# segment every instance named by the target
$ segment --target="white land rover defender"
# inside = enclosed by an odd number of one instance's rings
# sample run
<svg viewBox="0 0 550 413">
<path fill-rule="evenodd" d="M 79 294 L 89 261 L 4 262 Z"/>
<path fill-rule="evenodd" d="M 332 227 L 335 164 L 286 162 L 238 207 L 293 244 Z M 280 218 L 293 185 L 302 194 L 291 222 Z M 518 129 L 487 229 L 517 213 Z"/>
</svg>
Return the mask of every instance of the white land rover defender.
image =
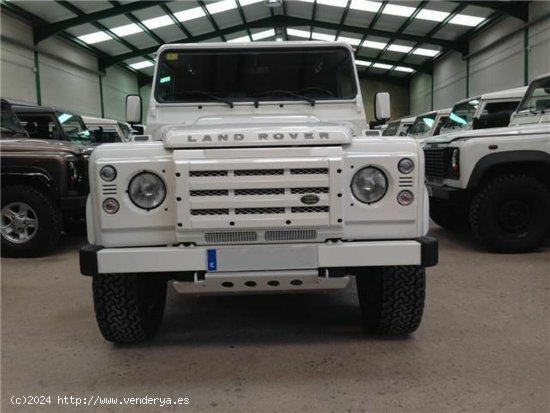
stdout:
<svg viewBox="0 0 550 413">
<path fill-rule="evenodd" d="M 429 216 L 422 149 L 410 137 L 365 137 L 367 125 L 352 49 L 344 44 L 271 42 L 248 44 L 170 44 L 159 48 L 147 121 L 147 141 L 129 144 L 105 144 L 95 150 L 90 160 L 90 194 L 87 205 L 88 245 L 80 251 L 81 273 L 93 277 L 93 294 L 98 325 L 105 339 L 119 343 L 135 343 L 153 336 L 160 324 L 165 304 L 167 281 L 172 281 L 177 292 L 198 294 L 306 291 L 347 287 L 350 275 L 355 275 L 365 328 L 376 334 L 405 335 L 416 330 L 422 318 L 425 289 L 425 267 L 437 264 L 437 241 L 427 236 Z M 140 99 L 135 95 L 126 101 L 129 120 L 140 121 Z M 378 117 L 390 118 L 387 93 L 377 100 Z"/>
<path fill-rule="evenodd" d="M 435 222 L 444 228 L 453 229 L 469 224 L 474 234 L 491 250 L 497 252 L 525 252 L 538 248 L 550 234 L 550 73 L 536 79 L 532 82 L 517 109 L 512 115 L 508 127 L 473 130 L 442 135 L 427 139 L 425 147 L 426 176 L 430 197 L 430 213 Z"/>
</svg>

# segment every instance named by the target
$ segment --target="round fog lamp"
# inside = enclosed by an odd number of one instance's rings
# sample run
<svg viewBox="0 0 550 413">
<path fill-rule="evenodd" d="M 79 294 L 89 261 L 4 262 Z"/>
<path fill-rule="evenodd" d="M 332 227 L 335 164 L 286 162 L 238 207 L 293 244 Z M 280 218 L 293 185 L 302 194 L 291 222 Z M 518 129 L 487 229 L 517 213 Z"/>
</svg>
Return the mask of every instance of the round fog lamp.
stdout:
<svg viewBox="0 0 550 413">
<path fill-rule="evenodd" d="M 414 196 L 412 192 L 407 190 L 404 190 L 398 193 L 397 200 L 400 205 L 406 206 L 410 205 L 413 201 L 414 200 Z"/>
<path fill-rule="evenodd" d="M 102 167 L 100 171 L 100 177 L 105 181 L 109 182 L 113 181 L 116 177 L 117 176 L 117 172 L 115 168 L 109 165 Z"/>
<path fill-rule="evenodd" d="M 166 196 L 166 187 L 162 179 L 154 173 L 148 172 L 143 172 L 133 177 L 128 188 L 128 194 L 131 201 L 138 207 L 146 210 L 150 210 L 156 208 L 162 204 Z"/>
<path fill-rule="evenodd" d="M 365 167 L 357 172 L 352 179 L 351 184 L 351 189 L 355 198 L 364 203 L 370 204 L 378 201 L 383 198 L 386 193 L 388 186 L 388 182 L 386 176 L 380 169 L 373 167 Z"/>
<path fill-rule="evenodd" d="M 103 201 L 102 206 L 104 211 L 109 214 L 115 214 L 119 209 L 119 204 L 117 200 L 113 198 L 108 198 Z"/>
<path fill-rule="evenodd" d="M 414 163 L 411 159 L 407 158 L 404 158 L 399 161 L 398 165 L 398 169 L 401 173 L 406 174 L 407 174 L 411 173 L 414 169 Z"/>
</svg>

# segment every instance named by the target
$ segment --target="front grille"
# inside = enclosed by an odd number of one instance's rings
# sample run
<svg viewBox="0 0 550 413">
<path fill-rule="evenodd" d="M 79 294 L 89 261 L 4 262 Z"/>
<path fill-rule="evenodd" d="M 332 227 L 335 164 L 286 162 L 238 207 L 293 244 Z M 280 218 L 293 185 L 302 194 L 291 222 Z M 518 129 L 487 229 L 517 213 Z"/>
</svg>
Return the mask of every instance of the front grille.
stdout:
<svg viewBox="0 0 550 413">
<path fill-rule="evenodd" d="M 322 174 L 326 174 L 328 173 L 328 169 L 322 168 L 301 168 L 297 169 L 291 169 L 290 171 L 291 175 L 307 175 Z"/>
<path fill-rule="evenodd" d="M 329 207 L 327 206 L 311 206 L 307 207 L 292 207 L 291 210 L 292 213 L 325 213 L 329 211 Z"/>
<path fill-rule="evenodd" d="M 266 231 L 264 237 L 266 241 L 290 241 L 309 240 L 313 240 L 317 238 L 317 230 L 269 230 L 271 231 Z"/>
<path fill-rule="evenodd" d="M 285 208 L 236 208 L 235 210 L 235 214 L 238 215 L 261 214 L 284 214 L 285 212 Z"/>
<path fill-rule="evenodd" d="M 197 216 L 204 215 L 208 216 L 209 215 L 228 215 L 229 213 L 229 209 L 192 209 L 191 211 L 191 215 Z"/>
<path fill-rule="evenodd" d="M 329 192 L 329 188 L 292 188 L 291 190 L 291 194 L 310 194 L 327 193 Z"/>
<path fill-rule="evenodd" d="M 447 165 L 448 167 L 446 152 L 445 148 L 424 148 L 425 160 L 425 172 L 426 176 L 441 177 L 445 177 L 447 173 Z"/>
<path fill-rule="evenodd" d="M 179 190 L 185 190 L 175 195 L 183 201 L 178 203 L 178 226 L 183 231 L 204 229 L 207 233 L 218 234 L 230 229 L 236 232 L 247 231 L 251 228 L 260 231 L 258 237 L 259 242 L 263 230 L 270 231 L 282 226 L 289 230 L 325 227 L 335 224 L 331 220 L 331 201 L 329 160 L 295 158 L 284 160 L 284 168 L 281 161 L 263 161 L 260 167 L 255 168 L 255 161 L 246 159 L 241 162 L 216 160 L 215 164 L 191 161 L 187 163 L 188 172 L 176 173 Z M 267 236 L 269 241 L 303 239 L 310 239 L 308 233 L 274 233 Z M 319 199 L 315 205 L 305 205 L 302 199 L 307 194 L 315 194 Z M 209 235 L 210 242 L 219 242 L 221 235 Z M 335 203 L 335 213 L 340 214 L 340 205 Z M 218 169 L 211 171 L 204 170 L 211 165 Z M 334 217 L 334 221 L 340 219 L 339 215 Z M 338 203 L 336 196 L 333 202 Z M 337 168 L 342 168 L 339 162 Z"/>
<path fill-rule="evenodd" d="M 214 196 L 227 196 L 228 194 L 228 190 L 194 190 L 190 191 L 190 197 Z"/>
<path fill-rule="evenodd" d="M 259 169 L 257 170 L 235 170 L 234 173 L 235 176 L 268 176 L 281 175 L 285 174 L 283 169 Z"/>
<path fill-rule="evenodd" d="M 282 195 L 286 192 L 284 188 L 258 188 L 256 189 L 236 189 L 234 192 L 236 196 L 256 196 L 277 195 Z"/>
<path fill-rule="evenodd" d="M 257 233 L 252 231 L 236 231 L 234 232 L 211 232 L 205 233 L 205 241 L 209 243 L 220 243 L 243 242 L 253 242 L 257 240 Z"/>
<path fill-rule="evenodd" d="M 213 177 L 226 176 L 228 175 L 228 171 L 224 170 L 209 170 L 207 171 L 190 171 L 189 174 L 190 177 Z"/>
</svg>

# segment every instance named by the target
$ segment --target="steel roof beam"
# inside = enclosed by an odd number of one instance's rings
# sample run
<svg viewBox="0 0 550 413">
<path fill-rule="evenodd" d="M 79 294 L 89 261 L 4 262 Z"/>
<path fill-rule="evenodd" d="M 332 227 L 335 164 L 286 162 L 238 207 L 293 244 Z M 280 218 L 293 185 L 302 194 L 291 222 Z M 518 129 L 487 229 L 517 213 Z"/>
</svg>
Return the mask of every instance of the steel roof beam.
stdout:
<svg viewBox="0 0 550 413">
<path fill-rule="evenodd" d="M 339 36 L 341 31 L 341 27 L 343 27 L 348 13 L 351 5 L 352 0 L 348 0 L 345 8 L 342 14 L 340 21 L 340 27 L 337 31 L 335 37 L 336 40 Z"/>
<path fill-rule="evenodd" d="M 460 3 L 460 4 L 476 6 L 486 8 L 488 8 L 506 15 L 518 18 L 526 22 L 528 21 L 529 1 L 455 1 L 455 3 Z"/>
<path fill-rule="evenodd" d="M 134 14 L 133 14 L 129 12 L 124 14 L 125 16 L 135 24 L 144 32 L 148 35 L 159 44 L 163 44 L 166 42 L 143 24 L 141 20 L 137 18 Z M 121 6 L 119 2 L 115 0 L 110 0 L 109 3 L 116 7 L 120 7 Z"/>
<path fill-rule="evenodd" d="M 366 32 L 364 33 L 356 50 L 355 55 L 357 56 L 358 53 L 364 42 L 367 38 L 370 33 L 374 28 L 374 27 L 378 20 L 381 16 L 384 9 L 388 3 L 390 1 L 386 0 L 382 2 L 382 3 L 376 14 L 373 17 L 368 27 Z"/>
<path fill-rule="evenodd" d="M 213 27 L 216 32 L 220 32 L 220 29 L 216 22 L 208 10 L 203 0 L 197 0 L 199 5 L 203 10 L 206 16 L 210 23 Z M 226 39 L 225 36 L 223 34 L 219 36 L 225 43 Z"/>
<path fill-rule="evenodd" d="M 88 23 L 93 23 L 100 20 L 119 15 L 162 4 L 168 2 L 165 0 L 160 0 L 158 1 L 137 1 L 127 4 L 121 5 L 116 8 L 110 8 L 91 13 L 85 13 L 76 17 L 58 22 L 54 23 L 45 22 L 41 27 L 37 27 L 34 40 L 37 43 L 49 37 L 72 27 Z"/>
<path fill-rule="evenodd" d="M 239 14 L 241 18 L 242 23 L 246 25 L 247 23 L 246 17 L 245 16 L 244 11 L 240 3 L 240 0 L 236 0 L 237 7 Z M 250 29 L 249 30 L 248 26 L 246 30 L 250 40 L 252 41 L 252 35 Z"/>
<path fill-rule="evenodd" d="M 97 22 L 91 24 L 98 29 L 106 33 L 110 36 L 115 40 L 129 49 L 135 52 L 139 50 L 138 48 L 124 39 L 117 35 L 108 28 L 102 24 Z M 57 0 L 56 2 L 72 12 L 78 15 L 85 15 L 85 13 L 77 7 L 71 3 L 66 1 L 61 1 Z M 155 61 L 147 56 L 146 55 L 145 59 L 151 62 Z"/>
<path fill-rule="evenodd" d="M 166 4 L 160 4 L 159 6 L 174 23 L 184 34 L 187 37 L 193 37 L 193 36 L 185 26 L 178 20 L 170 9 Z"/>
</svg>

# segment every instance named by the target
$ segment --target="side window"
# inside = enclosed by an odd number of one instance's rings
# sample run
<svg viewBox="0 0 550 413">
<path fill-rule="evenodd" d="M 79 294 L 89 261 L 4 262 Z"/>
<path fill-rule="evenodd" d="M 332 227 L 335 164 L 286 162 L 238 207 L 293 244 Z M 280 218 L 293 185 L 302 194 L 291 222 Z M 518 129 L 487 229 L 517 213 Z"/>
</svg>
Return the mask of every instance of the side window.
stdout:
<svg viewBox="0 0 550 413">
<path fill-rule="evenodd" d="M 433 136 L 439 135 L 442 127 L 445 123 L 448 118 L 448 116 L 442 116 L 439 120 L 434 130 Z"/>
<path fill-rule="evenodd" d="M 479 129 L 487 128 L 502 127 L 508 126 L 512 112 L 514 112 L 520 102 L 515 101 L 510 102 L 497 102 L 487 103 L 483 109 L 479 121 Z"/>
<path fill-rule="evenodd" d="M 87 128 L 92 132 L 94 138 L 94 142 L 99 143 L 106 143 L 121 142 L 119 135 L 116 128 L 108 126 L 103 127 L 101 126 L 96 126 L 92 125 Z"/>
<path fill-rule="evenodd" d="M 35 114 L 17 113 L 22 125 L 27 131 L 30 138 L 39 139 L 62 139 L 62 136 L 57 129 L 57 125 L 48 114 Z"/>
</svg>

